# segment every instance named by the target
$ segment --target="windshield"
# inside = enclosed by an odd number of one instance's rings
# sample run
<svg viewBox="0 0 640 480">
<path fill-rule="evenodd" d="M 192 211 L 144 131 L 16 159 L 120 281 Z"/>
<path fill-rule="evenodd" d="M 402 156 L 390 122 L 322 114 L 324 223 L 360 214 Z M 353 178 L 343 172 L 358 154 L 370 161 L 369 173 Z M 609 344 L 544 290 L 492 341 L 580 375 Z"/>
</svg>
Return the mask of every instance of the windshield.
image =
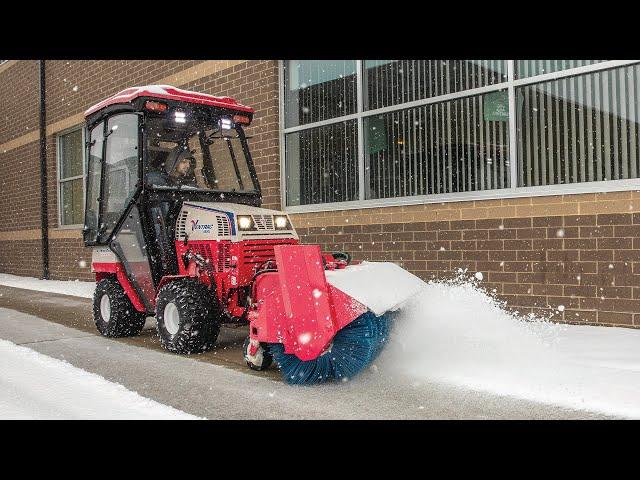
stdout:
<svg viewBox="0 0 640 480">
<path fill-rule="evenodd" d="M 257 189 L 250 171 L 245 149 L 246 142 L 242 136 L 240 126 L 233 126 L 228 118 L 187 111 L 170 110 L 166 115 L 155 117 L 148 116 L 145 123 L 144 138 L 146 156 L 145 169 L 145 183 L 156 188 L 169 189 L 190 189 L 235 192 L 253 192 Z"/>
</svg>

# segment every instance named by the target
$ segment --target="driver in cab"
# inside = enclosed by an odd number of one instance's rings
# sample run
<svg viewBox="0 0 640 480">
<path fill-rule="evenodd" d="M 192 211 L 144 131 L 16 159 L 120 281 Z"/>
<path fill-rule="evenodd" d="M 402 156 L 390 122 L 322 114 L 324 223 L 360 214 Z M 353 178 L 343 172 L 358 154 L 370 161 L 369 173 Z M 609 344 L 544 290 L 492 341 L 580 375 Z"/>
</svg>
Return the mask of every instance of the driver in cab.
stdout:
<svg viewBox="0 0 640 480">
<path fill-rule="evenodd" d="M 182 147 L 175 147 L 169 154 L 165 164 L 165 172 L 161 171 L 154 171 L 147 174 L 146 179 L 147 184 L 155 186 L 184 187 L 198 188 L 194 175 L 195 159 L 190 151 Z"/>
</svg>

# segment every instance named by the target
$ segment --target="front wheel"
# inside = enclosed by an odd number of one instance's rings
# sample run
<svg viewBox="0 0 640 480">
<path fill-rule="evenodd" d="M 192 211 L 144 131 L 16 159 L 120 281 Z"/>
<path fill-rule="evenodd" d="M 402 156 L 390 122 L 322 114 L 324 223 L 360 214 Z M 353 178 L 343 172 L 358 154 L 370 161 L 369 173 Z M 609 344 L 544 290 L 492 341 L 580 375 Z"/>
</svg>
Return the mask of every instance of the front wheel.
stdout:
<svg viewBox="0 0 640 480">
<path fill-rule="evenodd" d="M 250 350 L 251 342 L 252 342 L 249 336 L 244 340 L 243 349 L 244 358 L 248 367 L 253 370 L 260 371 L 267 370 L 271 365 L 273 361 L 273 357 L 263 344 L 258 344 L 254 354 L 252 355 Z"/>
<path fill-rule="evenodd" d="M 218 336 L 220 327 L 220 315 L 217 306 L 214 293 L 203 284 L 194 279 L 183 279 L 173 281 L 163 286 L 158 293 L 156 308 L 157 330 L 162 346 L 168 350 L 176 353 L 189 354 L 207 351 L 212 348 Z"/>
<path fill-rule="evenodd" d="M 138 335 L 144 326 L 147 315 L 143 312 L 138 312 L 133 305 L 122 287 L 116 278 L 110 277 L 102 279 L 98 282 L 94 293 L 93 306 L 93 313 L 94 321 L 99 332 L 103 335 L 109 337 L 125 337 Z"/>
</svg>

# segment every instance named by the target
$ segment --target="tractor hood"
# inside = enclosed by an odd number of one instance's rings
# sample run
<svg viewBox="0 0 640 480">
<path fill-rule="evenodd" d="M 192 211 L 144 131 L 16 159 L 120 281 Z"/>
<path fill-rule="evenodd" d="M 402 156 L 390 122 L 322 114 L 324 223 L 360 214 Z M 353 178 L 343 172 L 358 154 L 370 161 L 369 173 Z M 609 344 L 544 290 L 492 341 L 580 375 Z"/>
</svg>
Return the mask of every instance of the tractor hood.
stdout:
<svg viewBox="0 0 640 480">
<path fill-rule="evenodd" d="M 231 240 L 236 241 L 258 239 L 299 239 L 287 215 L 279 211 L 238 204 L 232 203 L 208 202 L 197 202 L 185 201 L 179 214 L 176 227 L 176 240 Z"/>
</svg>

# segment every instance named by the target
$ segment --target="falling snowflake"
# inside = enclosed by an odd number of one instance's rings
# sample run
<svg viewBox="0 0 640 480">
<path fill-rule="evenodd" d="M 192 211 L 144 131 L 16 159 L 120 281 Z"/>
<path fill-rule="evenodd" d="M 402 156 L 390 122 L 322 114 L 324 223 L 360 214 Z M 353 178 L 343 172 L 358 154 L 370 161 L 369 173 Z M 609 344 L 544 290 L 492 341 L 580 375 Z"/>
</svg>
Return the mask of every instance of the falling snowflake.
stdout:
<svg viewBox="0 0 640 480">
<path fill-rule="evenodd" d="M 305 332 L 307 333 L 300 334 L 298 337 L 298 339 L 299 343 L 305 345 L 310 342 L 310 341 L 312 337 L 311 333 Z"/>
</svg>

